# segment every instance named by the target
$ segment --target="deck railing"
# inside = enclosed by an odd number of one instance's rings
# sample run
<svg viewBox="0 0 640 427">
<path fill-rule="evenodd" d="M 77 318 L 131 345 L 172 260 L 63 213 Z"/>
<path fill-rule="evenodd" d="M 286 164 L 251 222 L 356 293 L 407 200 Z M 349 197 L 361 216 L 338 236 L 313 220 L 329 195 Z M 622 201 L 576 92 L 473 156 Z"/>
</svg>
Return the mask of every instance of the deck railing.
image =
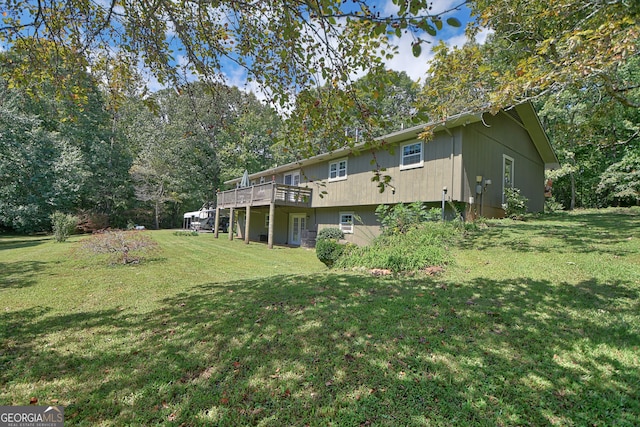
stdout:
<svg viewBox="0 0 640 427">
<path fill-rule="evenodd" d="M 311 203 L 312 190 L 308 188 L 279 184 L 272 182 L 259 184 L 248 187 L 234 189 L 217 193 L 217 207 L 224 208 L 254 206 L 260 206 L 272 204 L 309 207 Z"/>
</svg>

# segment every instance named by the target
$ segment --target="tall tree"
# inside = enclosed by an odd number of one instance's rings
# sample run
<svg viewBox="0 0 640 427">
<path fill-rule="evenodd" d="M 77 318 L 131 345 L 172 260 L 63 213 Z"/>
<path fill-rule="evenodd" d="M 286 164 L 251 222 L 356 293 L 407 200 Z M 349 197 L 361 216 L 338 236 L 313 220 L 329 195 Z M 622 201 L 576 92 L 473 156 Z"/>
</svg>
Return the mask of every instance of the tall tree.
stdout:
<svg viewBox="0 0 640 427">
<path fill-rule="evenodd" d="M 22 51 L 35 62 L 31 70 L 23 65 L 24 74 L 12 73 L 11 80 L 22 83 L 34 75 L 45 77 L 55 75 L 55 63 L 37 61 L 54 47 L 61 53 L 60 59 L 66 62 L 74 59 L 79 67 L 96 66 L 93 55 L 99 51 L 117 51 L 123 61 L 136 65 L 140 58 L 162 82 L 177 83 L 183 73 L 197 73 L 203 80 L 220 82 L 226 63 L 232 63 L 247 70 L 249 77 L 268 90 L 277 104 L 288 105 L 300 89 L 327 81 L 342 85 L 356 71 L 368 70 L 397 51 L 391 44 L 391 37 L 411 33 L 418 51 L 423 39 L 443 28 L 443 23 L 460 27 L 460 21 L 448 15 L 457 8 L 434 14 L 429 0 L 393 0 L 392 8 L 379 8 L 375 2 L 331 0 L 316 2 L 297 0 L 256 1 L 252 2 L 193 0 L 178 2 L 170 0 L 121 0 L 101 1 L 75 0 L 24 0 L 4 2 L 0 39 Z M 71 88 L 64 80 L 58 80 L 62 87 Z"/>
<path fill-rule="evenodd" d="M 48 130 L 42 120 L 36 115 L 25 110 L 25 94 L 9 89 L 2 83 L 0 92 L 0 225 L 21 232 L 33 232 L 49 228 L 49 216 L 55 211 L 71 212 L 80 201 L 83 186 L 88 174 L 81 151 L 65 136 L 57 132 Z"/>
<path fill-rule="evenodd" d="M 210 86 L 195 82 L 181 87 L 181 91 L 163 90 L 153 95 L 147 103 L 153 103 L 154 107 L 150 109 L 134 99 L 126 106 L 127 119 L 123 120 L 121 130 L 128 140 L 135 157 L 131 172 L 138 200 L 152 212 L 154 227 L 180 225 L 182 211 L 198 209 L 204 204 L 213 201 L 216 191 L 224 180 L 240 176 L 245 169 L 255 171 L 267 168 L 287 159 L 276 149 L 272 148 L 280 129 L 280 119 L 274 111 L 257 100 L 254 95 L 245 93 L 234 87 L 219 86 L 211 90 Z"/>
</svg>

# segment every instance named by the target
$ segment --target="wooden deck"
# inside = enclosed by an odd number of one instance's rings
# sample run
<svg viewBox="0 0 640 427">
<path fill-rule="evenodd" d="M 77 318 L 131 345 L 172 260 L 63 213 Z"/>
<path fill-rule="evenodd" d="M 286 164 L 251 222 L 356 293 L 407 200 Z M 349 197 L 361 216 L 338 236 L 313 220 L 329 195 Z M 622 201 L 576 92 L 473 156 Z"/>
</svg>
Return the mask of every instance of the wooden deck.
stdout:
<svg viewBox="0 0 640 427">
<path fill-rule="evenodd" d="M 260 206 L 268 206 L 272 204 L 282 206 L 311 207 L 311 200 L 312 190 L 307 188 L 286 185 L 273 182 L 259 184 L 248 187 L 230 190 L 217 193 L 217 207 L 221 209 Z"/>
</svg>

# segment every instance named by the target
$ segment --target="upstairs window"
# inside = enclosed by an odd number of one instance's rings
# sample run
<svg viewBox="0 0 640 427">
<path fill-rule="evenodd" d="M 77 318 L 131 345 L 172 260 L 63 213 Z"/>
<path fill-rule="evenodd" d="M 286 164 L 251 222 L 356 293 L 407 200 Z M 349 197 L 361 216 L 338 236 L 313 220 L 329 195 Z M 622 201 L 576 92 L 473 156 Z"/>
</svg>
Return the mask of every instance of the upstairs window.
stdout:
<svg viewBox="0 0 640 427">
<path fill-rule="evenodd" d="M 401 157 L 400 169 L 407 169 L 419 167 L 423 166 L 423 146 L 422 142 L 417 142 L 402 146 Z"/>
<path fill-rule="evenodd" d="M 329 181 L 343 180 L 347 178 L 347 158 L 341 159 L 336 161 L 329 164 Z"/>
</svg>

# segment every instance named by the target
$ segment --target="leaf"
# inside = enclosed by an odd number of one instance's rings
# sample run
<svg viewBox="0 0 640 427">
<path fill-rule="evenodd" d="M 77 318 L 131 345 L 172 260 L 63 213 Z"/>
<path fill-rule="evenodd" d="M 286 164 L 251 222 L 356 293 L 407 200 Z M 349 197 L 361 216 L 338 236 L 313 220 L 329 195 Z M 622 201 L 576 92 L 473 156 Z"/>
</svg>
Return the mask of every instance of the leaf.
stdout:
<svg viewBox="0 0 640 427">
<path fill-rule="evenodd" d="M 446 23 L 450 26 L 457 28 L 461 27 L 461 23 L 457 18 L 453 17 L 448 17 Z"/>
<path fill-rule="evenodd" d="M 422 50 L 420 42 L 417 42 L 412 45 L 412 52 L 414 57 L 419 57 L 421 54 Z"/>
</svg>

